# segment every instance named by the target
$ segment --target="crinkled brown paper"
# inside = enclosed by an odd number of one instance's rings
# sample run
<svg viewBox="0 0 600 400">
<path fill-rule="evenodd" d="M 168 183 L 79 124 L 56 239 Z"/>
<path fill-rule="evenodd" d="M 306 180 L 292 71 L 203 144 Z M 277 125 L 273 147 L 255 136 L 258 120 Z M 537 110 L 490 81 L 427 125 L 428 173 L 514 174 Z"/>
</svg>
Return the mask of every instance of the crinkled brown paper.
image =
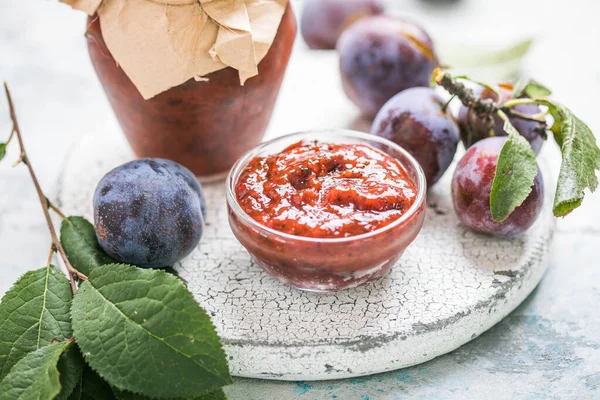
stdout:
<svg viewBox="0 0 600 400">
<path fill-rule="evenodd" d="M 60 0 L 90 15 L 98 14 L 104 39 L 109 50 L 116 61 L 129 77 L 146 100 L 192 78 L 200 80 L 207 74 L 229 67 L 239 70 L 240 84 L 258 74 L 258 64 L 266 55 L 275 37 L 288 0 Z"/>
</svg>

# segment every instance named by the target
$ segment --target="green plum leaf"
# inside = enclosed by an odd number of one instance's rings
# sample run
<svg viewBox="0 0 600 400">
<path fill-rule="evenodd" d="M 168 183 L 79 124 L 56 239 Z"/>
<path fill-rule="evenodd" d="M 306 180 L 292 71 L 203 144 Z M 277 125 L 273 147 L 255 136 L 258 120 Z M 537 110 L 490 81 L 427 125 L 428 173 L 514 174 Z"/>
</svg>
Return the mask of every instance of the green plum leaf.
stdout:
<svg viewBox="0 0 600 400">
<path fill-rule="evenodd" d="M 542 84 L 530 78 L 524 78 L 517 81 L 514 86 L 513 91 L 513 98 L 518 98 L 525 94 L 531 98 L 537 98 L 546 97 L 552 94 L 551 90 Z"/>
<path fill-rule="evenodd" d="M 521 78 L 517 80 L 513 86 L 513 90 L 512 97 L 515 98 L 519 98 L 524 92 L 525 88 L 528 84 L 530 80 L 529 78 Z"/>
<path fill-rule="evenodd" d="M 227 398 L 225 394 L 222 389 L 219 389 L 219 390 L 211 392 L 196 398 L 195 400 L 227 400 Z"/>
<path fill-rule="evenodd" d="M 70 310 L 72 294 L 68 279 L 55 266 L 49 265 L 47 267 L 27 272 L 7 291 L 0 304 L 0 381 L 4 378 L 15 364 L 29 353 L 48 345 L 57 340 L 62 341 L 69 339 L 72 335 L 70 320 Z"/>
<path fill-rule="evenodd" d="M 5 143 L 0 143 L 0 162 L 4 158 L 6 154 L 6 150 L 7 144 Z"/>
<path fill-rule="evenodd" d="M 200 396 L 231 383 L 226 357 L 212 322 L 187 289 L 176 277 L 159 270 L 142 269 L 125 265 L 111 264 L 93 268 L 88 280 L 81 285 L 74 298 L 72 308 L 72 323 L 75 337 L 88 364 L 112 386 L 121 390 L 153 397 L 192 398 Z"/>
<path fill-rule="evenodd" d="M 521 205 L 531 192 L 534 180 L 538 172 L 538 167 L 535 155 L 528 141 L 522 136 L 519 133 L 509 121 L 505 119 L 504 129 L 508 134 L 508 139 L 503 146 L 499 155 L 497 162 L 497 166 L 492 186 L 490 197 L 490 204 L 491 214 L 494 221 L 501 222 L 505 220 L 517 207 Z"/>
<path fill-rule="evenodd" d="M 60 357 L 58 363 L 58 368 L 60 376 L 61 391 L 55 398 L 55 400 L 67 400 L 73 392 L 75 387 L 81 379 L 84 366 L 84 361 L 76 344 L 72 344 L 66 349 Z"/>
<path fill-rule="evenodd" d="M 84 365 L 84 368 L 75 388 L 72 392 L 68 400 L 117 400 L 110 387 L 100 376 L 87 365 Z"/>
<path fill-rule="evenodd" d="M 538 98 L 550 96 L 553 92 L 551 90 L 540 83 L 532 79 L 529 84 L 525 88 L 525 93 L 531 98 Z"/>
<path fill-rule="evenodd" d="M 490 46 L 440 46 L 438 50 L 442 64 L 460 68 L 470 68 L 501 64 L 516 60 L 521 60 L 527 53 L 533 43 L 533 39 L 527 39 L 515 43 L 503 49 L 490 49 Z"/>
<path fill-rule="evenodd" d="M 16 363 L 11 370 L 0 383 L 0 400 L 28 400 L 53 399 L 61 392 L 61 386 L 58 368 L 57 367 L 60 358 L 64 351 L 69 347 L 71 343 L 60 342 L 40 348 L 28 354 Z"/>
<path fill-rule="evenodd" d="M 187 399 L 172 399 L 175 400 L 227 400 L 226 396 L 222 389 L 220 389 L 215 391 L 207 393 L 198 397 L 191 398 Z M 117 400 L 151 400 L 151 398 L 143 395 L 126 392 L 117 390 L 119 389 L 114 389 Z"/>
<path fill-rule="evenodd" d="M 561 150 L 562 160 L 553 207 L 554 216 L 561 217 L 567 215 L 576 208 L 580 206 L 584 198 L 586 188 L 594 192 L 598 185 L 598 179 L 595 172 L 600 170 L 600 150 L 597 144 L 595 136 L 587 125 L 573 114 L 571 110 L 559 103 L 546 99 L 535 99 L 538 104 L 547 106 L 550 113 L 554 119 L 554 123 L 550 130 L 553 132 L 555 139 Z"/>
<path fill-rule="evenodd" d="M 93 225 L 88 221 L 82 217 L 71 216 L 63 221 L 61 227 L 61 243 L 65 251 L 70 262 L 74 268 L 85 275 L 89 275 L 93 269 L 102 265 L 115 263 L 115 261 L 103 251 L 98 242 Z"/>
</svg>

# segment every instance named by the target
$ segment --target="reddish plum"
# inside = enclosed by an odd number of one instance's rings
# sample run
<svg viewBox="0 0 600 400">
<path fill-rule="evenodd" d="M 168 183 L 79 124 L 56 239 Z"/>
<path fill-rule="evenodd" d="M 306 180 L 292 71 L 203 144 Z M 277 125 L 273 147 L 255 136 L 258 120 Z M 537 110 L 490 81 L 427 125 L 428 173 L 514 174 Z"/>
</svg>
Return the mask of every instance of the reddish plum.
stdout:
<svg viewBox="0 0 600 400">
<path fill-rule="evenodd" d="M 421 165 L 425 173 L 429 187 L 437 182 L 450 165 L 454 157 L 459 140 L 459 130 L 451 115 L 444 108 L 445 101 L 430 88 L 420 87 L 408 89 L 396 95 L 385 104 L 378 113 L 372 126 L 371 133 L 389 139 L 404 148 L 414 156 Z"/>
<path fill-rule="evenodd" d="M 304 39 L 308 46 L 313 49 L 322 49 L 329 50 L 334 49 L 339 37 L 343 30 L 359 19 L 365 16 L 382 14 L 384 10 L 383 0 L 305 0 L 301 18 L 301 32 Z"/>
<path fill-rule="evenodd" d="M 505 237 L 515 236 L 524 232 L 535 222 L 542 208 L 544 187 L 541 170 L 536 177 L 531 192 L 522 205 L 518 207 L 502 222 L 497 222 L 492 219 L 490 208 L 490 194 L 496 169 L 498 156 L 507 138 L 503 137 L 494 137 L 484 139 L 471 146 L 458 164 L 453 177 L 452 186 L 452 196 L 455 210 L 462 223 L 474 231 L 491 235 Z"/>
<path fill-rule="evenodd" d="M 337 48 L 340 58 L 340 66 L 343 89 L 348 96 L 359 108 L 365 116 L 373 117 L 386 102 L 395 95 L 408 88 L 420 86 L 429 87 L 430 77 L 437 63 L 431 39 L 422 28 L 411 22 L 387 16 L 374 16 L 361 19 L 345 30 L 338 41 Z"/>
<path fill-rule="evenodd" d="M 487 128 L 485 121 L 478 117 L 475 112 L 466 108 L 465 106 L 461 106 L 458 113 L 457 118 L 461 133 L 462 140 L 466 148 L 483 139 L 491 136 L 491 132 Z M 511 123 L 530 143 L 535 154 L 538 154 L 544 142 L 543 135 L 547 126 L 542 123 L 515 118 L 510 118 Z M 514 110 L 527 115 L 534 115 L 541 112 L 540 108 L 536 105 L 532 104 L 524 104 L 513 107 Z M 494 115 L 493 136 L 507 136 L 507 132 L 503 128 L 504 122 L 499 116 Z M 513 85 L 507 83 L 503 83 L 499 85 L 501 92 L 503 102 L 512 98 Z M 494 92 L 486 88 L 482 90 L 476 90 L 476 93 L 480 94 L 482 99 L 491 99 L 498 102 L 498 95 Z"/>
</svg>

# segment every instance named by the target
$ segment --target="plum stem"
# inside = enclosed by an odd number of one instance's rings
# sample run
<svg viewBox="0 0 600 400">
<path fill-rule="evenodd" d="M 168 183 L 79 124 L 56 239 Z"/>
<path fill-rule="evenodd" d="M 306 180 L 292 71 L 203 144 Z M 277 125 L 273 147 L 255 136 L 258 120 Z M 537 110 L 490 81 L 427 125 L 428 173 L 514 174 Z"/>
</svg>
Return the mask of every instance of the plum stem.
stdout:
<svg viewBox="0 0 600 400">
<path fill-rule="evenodd" d="M 55 205 L 46 197 L 47 204 L 49 209 L 53 210 L 62 220 L 66 220 L 67 218 L 65 214 Z"/>
<path fill-rule="evenodd" d="M 20 154 L 19 162 L 25 164 L 29 172 L 40 201 L 50 234 L 52 241 L 52 247 L 51 254 L 55 251 L 59 253 L 67 270 L 73 295 L 77 289 L 76 279 L 87 280 L 86 276 L 73 268 L 69 261 L 57 235 L 49 211 L 50 209 L 54 210 L 61 218 L 65 218 L 64 214 L 57 209 L 48 199 L 43 192 L 26 152 L 12 99 L 7 83 L 4 81 L 4 87 L 10 111 L 10 115 L 13 125 L 12 130 L 16 136 L 21 151 Z"/>
<path fill-rule="evenodd" d="M 11 141 L 14 136 L 15 131 L 13 126 L 13 129 L 12 127 L 11 131 L 7 140 L 5 143 L 5 145 L 8 145 Z"/>
<path fill-rule="evenodd" d="M 494 114 L 499 110 L 497 105 L 492 99 L 482 99 L 474 93 L 474 91 L 455 79 L 448 73 L 438 68 L 434 73 L 435 81 L 452 95 L 456 96 L 464 105 L 474 110 L 477 114 L 484 115 L 490 115 Z"/>
<path fill-rule="evenodd" d="M 491 99 L 483 99 L 479 96 L 475 94 L 473 90 L 465 86 L 463 83 L 459 82 L 448 73 L 438 68 L 434 73 L 434 77 L 437 84 L 441 86 L 452 95 L 457 97 L 465 106 L 471 109 L 477 114 L 484 119 L 489 119 L 491 115 L 496 114 L 500 111 L 504 112 L 507 116 L 524 120 L 533 121 L 545 124 L 545 120 L 538 117 L 525 114 L 512 109 L 515 105 L 524 104 L 536 104 L 536 99 L 514 99 L 506 101 L 504 104 L 500 105 Z"/>
<path fill-rule="evenodd" d="M 50 265 L 52 262 L 53 257 L 56 252 L 56 247 L 53 242 L 50 247 L 49 255 L 48 256 L 47 265 Z"/>
<path fill-rule="evenodd" d="M 526 98 L 519 98 L 517 99 L 513 99 L 509 100 L 504 103 L 504 106 L 509 108 L 522 104 L 535 104 L 537 103 L 536 99 Z"/>
<path fill-rule="evenodd" d="M 456 95 L 452 95 L 450 99 L 441 107 L 441 111 L 445 114 L 450 104 L 456 97 Z"/>
<path fill-rule="evenodd" d="M 524 114 L 515 110 L 511 110 L 507 113 L 506 107 L 501 107 L 500 110 L 506 113 L 511 115 L 513 117 L 525 120 L 537 122 L 545 124 L 546 123 L 545 119 L 538 117 L 540 116 L 534 115 L 530 115 Z"/>
</svg>

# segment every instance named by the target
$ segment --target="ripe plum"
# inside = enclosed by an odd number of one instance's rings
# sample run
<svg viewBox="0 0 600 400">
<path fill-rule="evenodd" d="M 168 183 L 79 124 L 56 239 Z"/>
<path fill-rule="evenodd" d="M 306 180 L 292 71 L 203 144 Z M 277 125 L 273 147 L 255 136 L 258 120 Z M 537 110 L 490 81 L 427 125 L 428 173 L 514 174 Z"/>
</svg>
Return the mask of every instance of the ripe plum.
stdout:
<svg viewBox="0 0 600 400">
<path fill-rule="evenodd" d="M 163 159 L 147 158 L 132 161 L 115 168 L 103 177 L 97 186 L 94 197 L 94 218 L 96 234 L 100 245 L 108 255 L 121 262 L 148 268 L 158 268 L 170 266 L 190 253 L 198 245 L 204 226 L 205 205 L 201 187 L 192 173 L 180 164 Z"/>
<path fill-rule="evenodd" d="M 373 16 L 361 19 L 345 30 L 338 41 L 337 48 L 340 58 L 340 66 L 343 88 L 348 97 L 356 104 L 365 116 L 373 117 L 388 100 L 405 89 L 419 86 L 428 87 L 433 70 L 437 64 L 437 59 L 434 53 L 432 40 L 422 28 L 412 22 L 388 16 Z"/>
<path fill-rule="evenodd" d="M 458 164 L 453 177 L 452 186 L 452 196 L 455 210 L 462 223 L 474 231 L 496 236 L 507 237 L 515 236 L 524 232 L 535 222 L 542 208 L 544 188 L 541 170 L 536 176 L 531 192 L 524 202 L 511 213 L 506 220 L 499 222 L 493 221 L 490 209 L 490 194 L 495 173 L 499 154 L 507 138 L 503 137 L 494 137 L 484 139 L 471 146 Z"/>
<path fill-rule="evenodd" d="M 396 95 L 383 106 L 377 115 L 372 126 L 371 133 L 389 139 L 404 148 L 415 157 L 422 167 L 425 173 L 429 187 L 436 183 L 447 169 L 453 160 L 459 141 L 459 130 L 451 114 L 444 109 L 445 102 L 432 88 L 418 87 L 405 90 Z"/>
<path fill-rule="evenodd" d="M 304 39 L 308 46 L 313 49 L 324 49 L 328 50 L 335 49 L 336 44 L 342 31 L 362 17 L 370 15 L 378 15 L 384 12 L 383 0 L 305 0 L 301 18 L 301 32 Z"/>
</svg>

